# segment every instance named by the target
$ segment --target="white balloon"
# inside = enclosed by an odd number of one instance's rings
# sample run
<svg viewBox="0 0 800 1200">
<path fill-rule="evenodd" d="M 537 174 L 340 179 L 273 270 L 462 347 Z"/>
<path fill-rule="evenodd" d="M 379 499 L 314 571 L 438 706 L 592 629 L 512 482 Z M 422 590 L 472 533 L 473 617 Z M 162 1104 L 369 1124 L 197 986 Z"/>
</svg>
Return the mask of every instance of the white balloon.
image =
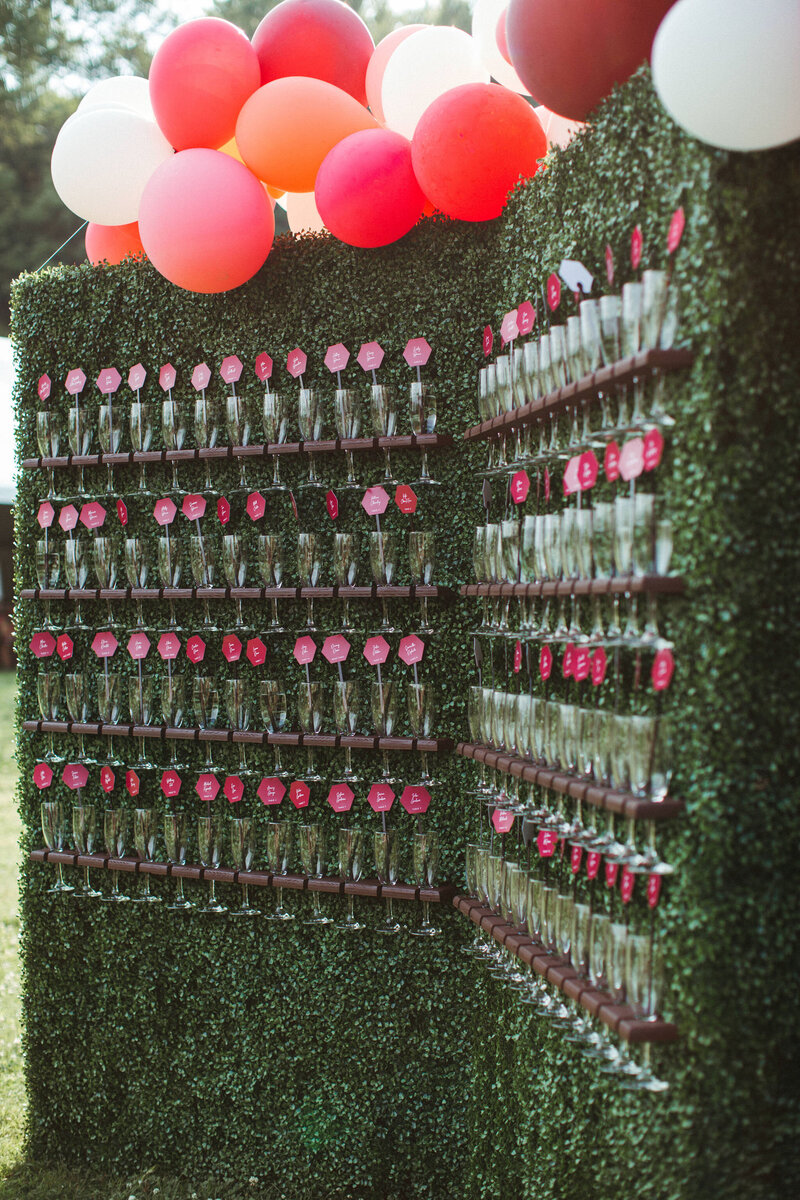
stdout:
<svg viewBox="0 0 800 1200">
<path fill-rule="evenodd" d="M 51 174 L 56 191 L 65 205 L 84 220 L 106 225 L 126 224 L 137 220 L 142 192 L 150 177 L 159 165 L 172 156 L 173 150 L 156 124 L 129 110 L 119 109 L 91 109 L 85 113 L 77 114 L 62 127 L 56 140 L 51 160 Z"/>
<path fill-rule="evenodd" d="M 585 128 L 585 124 L 559 115 L 542 105 L 538 105 L 534 110 L 541 123 L 548 141 L 549 147 L 565 148 L 578 132 Z"/>
<path fill-rule="evenodd" d="M 472 16 L 472 34 L 484 65 L 498 83 L 521 95 L 528 95 L 527 89 L 520 79 L 514 67 L 504 59 L 500 51 L 497 40 L 497 29 L 500 18 L 505 12 L 510 0 L 476 0 Z"/>
<path fill-rule="evenodd" d="M 470 35 L 454 27 L 432 26 L 411 35 L 397 46 L 387 63 L 382 84 L 381 101 L 387 126 L 410 139 L 422 114 L 432 102 L 445 92 L 464 83 L 489 83 L 489 72 L 481 61 L 476 43 Z"/>
<path fill-rule="evenodd" d="M 327 229 L 317 209 L 314 191 L 305 193 L 286 193 L 286 210 L 289 227 L 292 233 L 299 233 L 303 231 L 320 232 L 326 232 Z"/>
<path fill-rule="evenodd" d="M 102 80 L 91 87 L 78 105 L 78 112 L 101 108 L 122 108 L 129 109 L 150 120 L 155 120 L 150 98 L 148 80 L 139 76 L 125 75 Z"/>
<path fill-rule="evenodd" d="M 800 5 L 797 0 L 679 0 L 667 13 L 656 34 L 651 55 L 653 83 L 666 112 L 688 133 L 714 146 L 746 152 L 781 145 L 800 137 Z"/>
</svg>

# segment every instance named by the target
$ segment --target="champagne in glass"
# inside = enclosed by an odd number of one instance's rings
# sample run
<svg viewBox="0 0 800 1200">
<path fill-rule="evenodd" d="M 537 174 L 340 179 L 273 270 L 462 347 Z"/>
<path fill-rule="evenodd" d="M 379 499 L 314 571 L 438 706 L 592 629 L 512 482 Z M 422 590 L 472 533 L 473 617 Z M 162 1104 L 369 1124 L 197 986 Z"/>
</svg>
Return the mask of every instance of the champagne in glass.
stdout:
<svg viewBox="0 0 800 1200">
<path fill-rule="evenodd" d="M 121 406 L 114 404 L 109 396 L 108 401 L 100 406 L 98 413 L 98 438 L 102 453 L 107 454 L 118 454 L 122 442 L 123 424 Z M 107 491 L 110 495 L 114 492 L 113 465 L 109 462 L 107 472 Z"/>
<path fill-rule="evenodd" d="M 231 846 L 232 862 L 235 869 L 240 872 L 249 872 L 251 868 L 253 859 L 253 835 L 252 822 L 250 818 L 234 818 L 231 822 Z M 242 891 L 242 902 L 239 908 L 231 910 L 230 915 L 249 917 L 260 916 L 260 910 L 251 905 L 249 895 L 249 883 L 240 880 Z"/>
<path fill-rule="evenodd" d="M 357 680 L 339 680 L 334 682 L 333 701 L 334 722 L 338 733 L 342 736 L 353 736 L 358 732 L 360 709 L 360 690 Z M 347 744 L 344 748 L 345 757 L 344 781 L 350 784 L 361 781 L 361 777 L 353 770 L 351 747 Z"/>
<path fill-rule="evenodd" d="M 297 699 L 298 720 L 303 734 L 315 734 L 320 733 L 325 705 L 325 691 L 322 683 L 307 680 L 298 686 Z M 307 754 L 308 763 L 306 772 L 301 778 L 306 782 L 322 782 L 322 777 L 314 768 L 314 751 L 312 747 L 307 747 Z"/>
<path fill-rule="evenodd" d="M 72 814 L 74 846 L 79 855 L 90 855 L 94 853 L 96 838 L 96 810 L 94 805 L 73 804 Z M 75 891 L 75 898 L 86 899 L 100 898 L 103 894 L 91 886 L 89 875 L 89 868 L 87 865 L 84 869 L 84 882 L 83 887 L 79 892 Z"/>
<path fill-rule="evenodd" d="M 187 819 L 185 813 L 175 812 L 167 812 L 164 818 L 164 831 L 166 852 L 168 861 L 174 866 L 185 866 L 187 853 Z M 166 907 L 169 911 L 190 912 L 196 908 L 195 904 L 185 896 L 182 875 L 177 875 L 177 889 L 175 897 Z"/>
<path fill-rule="evenodd" d="M 357 578 L 359 540 L 357 535 L 352 533 L 336 533 L 334 536 L 333 561 L 335 582 L 339 588 L 350 587 L 354 586 Z M 349 600 L 346 596 L 342 598 L 342 632 L 346 634 L 355 631 L 349 620 Z"/>
<path fill-rule="evenodd" d="M 200 861 L 204 868 L 218 869 L 221 859 L 222 835 L 219 819 L 215 816 L 200 816 L 198 820 L 198 852 Z M 218 915 L 225 915 L 229 909 L 216 897 L 216 880 L 212 877 L 209 881 L 209 896 L 206 905 L 199 911 L 205 914 Z"/>
<path fill-rule="evenodd" d="M 61 439 L 61 422 L 59 414 L 52 410 L 37 410 L 36 418 L 37 426 L 37 444 L 41 458 L 58 458 Z M 56 491 L 54 484 L 54 471 L 53 467 L 48 467 L 48 488 L 47 499 L 52 502 L 60 501 L 61 497 Z"/>
<path fill-rule="evenodd" d="M 339 870 L 343 879 L 357 882 L 361 877 L 363 869 L 364 835 L 363 830 L 341 827 L 338 834 Z M 354 917 L 354 897 L 352 893 L 346 893 L 347 911 L 345 919 L 336 923 L 335 928 L 348 932 L 356 932 L 366 927 Z"/>
<path fill-rule="evenodd" d="M 63 852 L 66 833 L 64 809 L 61 801 L 45 801 L 40 804 L 43 836 L 46 848 L 50 851 Z M 63 865 L 58 862 L 56 883 L 47 891 L 51 894 L 68 894 L 74 892 L 74 887 L 65 882 L 63 874 Z"/>
<path fill-rule="evenodd" d="M 393 885 L 397 883 L 399 876 L 399 838 L 395 829 L 376 830 L 373 835 L 373 847 L 377 878 L 382 886 Z M 396 919 L 393 912 L 393 900 L 391 895 L 386 895 L 386 914 L 384 920 L 375 927 L 375 932 L 390 935 L 400 933 L 403 927 Z"/>
<path fill-rule="evenodd" d="M 60 554 L 49 538 L 46 536 L 41 539 L 37 539 L 36 546 L 35 566 L 37 582 L 40 589 L 50 589 L 57 588 L 61 570 L 61 563 Z M 43 628 L 50 631 L 54 628 L 51 618 L 50 600 L 44 603 L 45 617 Z"/>
<path fill-rule="evenodd" d="M 410 415 L 412 432 L 416 435 L 425 434 L 432 435 L 435 430 L 437 418 L 437 403 L 435 395 L 428 385 L 418 381 L 413 381 L 410 386 Z M 420 476 L 416 483 L 420 485 L 439 485 L 440 481 L 436 480 L 429 474 L 427 460 L 427 448 L 423 446 L 421 450 L 421 471 Z"/>
<path fill-rule="evenodd" d="M 426 832 L 416 832 L 413 836 L 413 867 L 417 883 L 421 889 L 433 887 L 438 873 L 439 853 L 438 833 Z M 410 931 L 413 937 L 430 937 L 440 935 L 442 931 L 430 922 L 430 902 L 423 899 L 423 918 L 421 928 Z"/>
<path fill-rule="evenodd" d="M 59 719 L 61 694 L 61 676 L 54 671 L 40 671 L 37 676 L 37 699 L 42 721 L 55 721 Z M 43 759 L 50 764 L 64 762 L 66 757 L 55 752 L 52 731 L 48 735 L 48 748 Z"/>
<path fill-rule="evenodd" d="M 268 866 L 273 875 L 286 875 L 291 859 L 293 825 L 288 822 L 267 822 L 267 860 Z M 280 884 L 276 884 L 276 906 L 273 912 L 266 914 L 268 920 L 285 921 L 294 919 L 294 915 L 282 905 L 283 888 Z"/>
<path fill-rule="evenodd" d="M 409 561 L 411 581 L 415 586 L 421 585 L 430 586 L 432 582 L 435 562 L 435 539 L 433 533 L 414 531 L 409 534 Z M 434 631 L 428 619 L 427 597 L 421 597 L 421 619 L 419 629 L 419 633 L 430 633 Z"/>
<path fill-rule="evenodd" d="M 135 453 L 145 453 L 150 451 L 154 434 L 154 409 L 151 403 L 143 402 L 137 399 L 131 402 L 130 409 L 129 425 L 131 446 Z M 153 495 L 152 491 L 148 486 L 146 476 L 146 464 L 142 461 L 140 465 L 139 494 L 141 498 L 146 499 Z"/>
<path fill-rule="evenodd" d="M 289 410 L 288 397 L 283 393 L 266 390 L 263 400 L 263 431 L 266 445 L 283 445 L 287 439 Z M 273 480 L 267 491 L 279 492 L 288 490 L 285 485 L 281 483 L 279 470 L 280 454 L 273 454 Z"/>
<path fill-rule="evenodd" d="M 323 545 L 321 535 L 314 533 L 298 533 L 298 569 L 301 587 L 308 588 L 317 588 L 323 559 Z M 309 633 L 316 630 L 313 614 L 313 598 L 306 596 L 307 614 L 307 621 L 306 628 Z"/>
<path fill-rule="evenodd" d="M 371 412 L 373 432 L 376 437 L 383 438 L 393 437 L 396 433 L 397 421 L 397 408 L 396 399 L 393 389 L 386 385 L 375 384 L 371 385 Z M 390 449 L 384 445 L 383 450 L 385 467 L 382 485 L 394 485 L 397 481 L 393 478 L 391 464 Z"/>
<path fill-rule="evenodd" d="M 322 824 L 315 823 L 301 825 L 299 829 L 301 857 L 303 871 L 309 878 L 318 879 L 323 877 L 327 866 L 325 834 Z M 315 926 L 324 926 L 332 923 L 332 919 L 322 913 L 320 906 L 319 892 L 310 888 L 313 908 L 312 915 L 304 924 Z"/>
<path fill-rule="evenodd" d="M 238 534 L 224 534 L 222 541 L 222 559 L 226 580 L 230 588 L 243 588 L 246 583 L 247 564 L 243 542 Z M 237 608 L 236 631 L 250 632 L 250 627 L 245 624 L 243 618 L 241 597 L 236 599 Z"/>
<path fill-rule="evenodd" d="M 361 396 L 356 390 L 340 388 L 335 391 L 334 407 L 336 431 L 339 439 L 351 439 L 358 438 L 361 432 L 362 416 L 362 407 Z M 358 488 L 359 484 L 355 476 L 352 450 L 346 448 L 347 472 L 346 482 L 342 486 L 349 489 Z"/>
<path fill-rule="evenodd" d="M 216 397 L 208 395 L 203 387 L 195 399 L 193 428 L 195 440 L 198 450 L 215 448 L 219 440 L 221 420 L 221 406 Z M 211 459 L 207 457 L 203 460 L 205 464 L 205 473 L 204 490 L 206 497 L 213 497 L 219 494 L 214 486 L 211 474 Z"/>
<path fill-rule="evenodd" d="M 258 541 L 258 564 L 262 582 L 265 588 L 280 588 L 282 584 L 282 568 L 283 562 L 282 547 L 280 535 L 272 533 L 260 535 Z M 272 620 L 268 628 L 269 632 L 276 634 L 285 632 L 284 628 L 280 623 L 278 616 L 277 598 L 272 596 Z"/>
<path fill-rule="evenodd" d="M 114 808 L 103 811 L 103 833 L 105 849 L 111 859 L 121 859 L 126 851 L 129 812 L 123 808 Z M 112 903 L 129 902 L 131 898 L 128 894 L 120 891 L 119 886 L 119 870 L 112 869 L 112 889 L 109 895 L 102 897 L 103 901 Z"/>
<path fill-rule="evenodd" d="M 285 690 L 278 680 L 261 680 L 259 686 L 260 711 L 264 727 L 269 733 L 274 734 L 282 732 L 286 724 L 287 716 L 287 702 Z M 273 742 L 275 764 L 274 769 L 277 778 L 289 778 L 290 772 L 282 764 L 280 753 L 280 744 Z"/>
<path fill-rule="evenodd" d="M 374 583 L 378 586 L 391 586 L 394 580 L 398 553 L 398 542 L 397 535 L 393 533 L 371 532 L 369 536 L 369 546 L 370 566 Z M 382 623 L 377 632 L 383 636 L 398 632 L 391 624 L 388 614 L 388 604 L 386 598 L 381 597 Z"/>
<path fill-rule="evenodd" d="M 298 403 L 298 418 L 301 436 L 304 443 L 314 443 L 321 440 L 323 428 L 323 413 L 319 395 L 314 388 L 300 388 Z M 308 478 L 303 486 L 308 487 L 320 488 L 324 486 L 317 476 L 314 455 L 310 449 L 305 451 L 308 455 L 309 467 Z"/>
<path fill-rule="evenodd" d="M 234 394 L 226 398 L 226 413 L 227 427 L 230 444 L 235 447 L 245 447 L 249 444 L 251 437 L 251 423 L 250 404 L 246 397 Z M 246 466 L 248 460 L 243 454 L 239 459 L 240 474 L 239 489 L 243 491 L 249 491 Z"/>
</svg>

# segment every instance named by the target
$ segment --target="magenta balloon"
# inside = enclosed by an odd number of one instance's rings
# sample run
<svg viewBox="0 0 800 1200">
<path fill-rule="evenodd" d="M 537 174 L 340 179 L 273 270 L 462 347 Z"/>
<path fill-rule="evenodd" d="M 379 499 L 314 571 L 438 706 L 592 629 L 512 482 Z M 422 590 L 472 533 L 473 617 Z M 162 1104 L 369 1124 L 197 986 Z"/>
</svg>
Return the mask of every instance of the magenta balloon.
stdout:
<svg viewBox="0 0 800 1200">
<path fill-rule="evenodd" d="M 144 190 L 140 206 L 139 231 L 147 257 L 164 277 L 183 289 L 204 293 L 223 292 L 242 285 L 258 271 L 270 252 L 274 235 L 274 216 L 265 188 L 242 163 L 223 153 L 208 149 L 189 149 L 174 156 L 154 172 Z"/>
<path fill-rule="evenodd" d="M 201 18 L 180 26 L 168 35 L 154 56 L 149 73 L 150 97 L 157 122 L 168 141 L 177 150 L 200 147 L 219 148 L 233 137 L 238 114 L 244 102 L 260 85 L 260 70 L 256 53 L 244 33 L 230 22 L 215 18 Z"/>
<path fill-rule="evenodd" d="M 422 214 L 426 199 L 415 177 L 411 159 L 411 143 L 400 134 L 386 129 L 374 129 L 354 133 L 340 141 L 323 160 L 316 178 L 315 194 L 318 211 L 328 230 L 341 241 L 360 247 L 378 247 L 394 242 L 409 232 Z"/>
<path fill-rule="evenodd" d="M 262 19 L 251 40 L 260 62 L 262 84 L 287 76 L 310 76 L 330 83 L 349 93 L 362 104 L 367 104 L 365 79 L 368 64 L 374 49 L 373 39 L 366 25 L 354 10 L 340 0 L 283 0 Z"/>
</svg>

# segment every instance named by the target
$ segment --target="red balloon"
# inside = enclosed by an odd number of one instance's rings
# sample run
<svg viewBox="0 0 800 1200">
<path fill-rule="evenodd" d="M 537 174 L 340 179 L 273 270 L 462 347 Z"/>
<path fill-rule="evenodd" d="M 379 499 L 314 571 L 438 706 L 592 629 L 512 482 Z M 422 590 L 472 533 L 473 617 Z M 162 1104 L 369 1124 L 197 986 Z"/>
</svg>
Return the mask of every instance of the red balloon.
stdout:
<svg viewBox="0 0 800 1200">
<path fill-rule="evenodd" d="M 106 226 L 93 223 L 88 224 L 85 236 L 86 254 L 93 266 L 103 262 L 117 264 L 127 257 L 144 256 L 144 250 L 139 232 L 138 222 L 117 226 Z"/>
<path fill-rule="evenodd" d="M 252 43 L 260 63 L 262 84 L 287 76 L 310 76 L 330 83 L 347 92 L 363 104 L 367 103 L 365 80 L 367 67 L 374 48 L 372 36 L 361 18 L 342 0 L 283 0 L 261 20 L 253 36 Z"/>
<path fill-rule="evenodd" d="M 199 147 L 219 148 L 233 137 L 237 116 L 244 102 L 260 85 L 260 71 L 256 53 L 244 33 L 230 22 L 215 18 L 202 18 L 184 23 L 167 36 L 153 58 L 149 74 L 150 96 L 157 122 L 168 141 L 177 150 Z"/>
<path fill-rule="evenodd" d="M 504 9 L 500 15 L 497 22 L 495 35 L 498 48 L 504 60 L 511 65 L 511 60 L 508 47 L 506 32 L 506 25 L 507 9 Z"/>
<path fill-rule="evenodd" d="M 506 21 L 506 36 L 512 63 L 522 81 L 535 99 L 559 115 L 583 121 L 616 84 L 622 84 L 649 55 L 654 36 L 662 19 L 676 0 L 510 0 Z"/>
<path fill-rule="evenodd" d="M 157 168 L 146 185 L 140 205 L 139 226 L 144 249 L 157 271 L 182 289 L 204 293 L 223 292 L 242 285 L 258 271 L 270 252 L 274 235 L 274 218 L 266 190 L 245 166 L 227 154 L 208 149 L 189 149 L 178 154 Z"/>
<path fill-rule="evenodd" d="M 407 233 L 422 215 L 426 200 L 414 174 L 411 158 L 411 143 L 400 134 L 384 129 L 359 131 L 346 137 L 331 150 L 321 164 L 316 180 L 315 195 L 318 210 L 328 230 L 341 241 L 360 247 L 378 247 L 396 241 Z"/>
<path fill-rule="evenodd" d="M 412 142 L 412 161 L 417 178 L 426 196 L 445 214 L 460 219 L 474 221 L 493 219 L 501 213 L 508 193 L 522 176 L 527 178 L 534 174 L 547 150 L 545 134 L 532 108 L 522 97 L 496 84 L 465 84 L 447 91 L 430 105 L 419 121 Z"/>
</svg>

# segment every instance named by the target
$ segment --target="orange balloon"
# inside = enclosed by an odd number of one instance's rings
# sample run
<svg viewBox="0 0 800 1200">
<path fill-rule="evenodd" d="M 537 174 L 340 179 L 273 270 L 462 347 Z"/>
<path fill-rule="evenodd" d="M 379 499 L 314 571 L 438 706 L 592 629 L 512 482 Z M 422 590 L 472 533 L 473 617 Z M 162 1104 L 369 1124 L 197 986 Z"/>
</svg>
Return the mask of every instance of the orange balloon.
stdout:
<svg viewBox="0 0 800 1200">
<path fill-rule="evenodd" d="M 145 253 L 139 233 L 138 222 L 117 226 L 109 226 L 92 223 L 88 225 L 85 236 L 86 254 L 92 264 L 97 265 L 102 262 L 117 264 L 127 257 L 144 257 Z"/>
<path fill-rule="evenodd" d="M 268 193 L 274 200 L 277 200 L 284 196 L 286 189 L 275 187 L 271 185 L 265 185 Z"/>
<path fill-rule="evenodd" d="M 413 24 L 398 28 L 387 35 L 378 43 L 370 58 L 366 73 L 366 87 L 367 101 L 374 116 L 383 123 L 385 119 L 381 102 L 381 89 L 385 70 L 390 57 L 399 44 L 412 34 L 427 27 L 423 24 Z"/>
<path fill-rule="evenodd" d="M 258 89 L 243 105 L 236 125 L 236 142 L 244 163 L 264 182 L 290 192 L 313 192 L 319 166 L 333 146 L 351 133 L 380 127 L 373 116 L 349 94 L 327 82 L 309 77 L 295 76 L 276 79 Z"/>
</svg>

